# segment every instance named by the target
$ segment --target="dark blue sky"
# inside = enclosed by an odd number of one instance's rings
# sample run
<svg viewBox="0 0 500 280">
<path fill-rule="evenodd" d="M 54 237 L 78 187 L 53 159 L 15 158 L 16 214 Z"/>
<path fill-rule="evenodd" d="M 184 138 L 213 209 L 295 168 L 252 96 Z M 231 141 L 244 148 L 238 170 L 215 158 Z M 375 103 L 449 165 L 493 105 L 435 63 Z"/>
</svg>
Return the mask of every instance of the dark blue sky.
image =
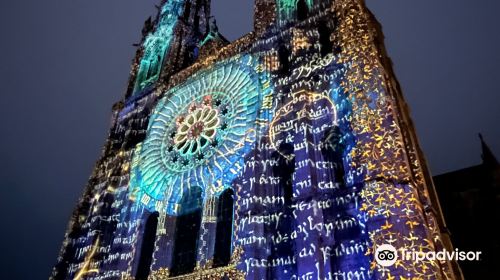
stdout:
<svg viewBox="0 0 500 280">
<path fill-rule="evenodd" d="M 0 118 L 2 122 L 0 137 L 0 208 L 3 218 L 0 229 L 2 279 L 46 279 L 56 258 L 69 216 L 99 155 L 108 130 L 111 105 L 123 96 L 134 51 L 132 44 L 138 41 L 143 22 L 154 10 L 155 0 L 92 0 L 78 1 L 56 0 L 40 0 L 0 1 Z M 500 8 L 500 0 L 447 0 L 435 1 L 368 0 L 369 5 L 382 24 L 385 32 L 388 51 L 394 62 L 396 73 L 411 109 L 421 143 L 434 175 L 480 163 L 480 149 L 477 133 L 482 132 L 496 154 L 500 156 L 500 106 L 498 84 L 500 80 L 500 26 L 497 15 Z M 248 0 L 214 0 L 212 7 L 221 31 L 228 39 L 235 39 L 251 30 L 253 2 Z"/>
</svg>

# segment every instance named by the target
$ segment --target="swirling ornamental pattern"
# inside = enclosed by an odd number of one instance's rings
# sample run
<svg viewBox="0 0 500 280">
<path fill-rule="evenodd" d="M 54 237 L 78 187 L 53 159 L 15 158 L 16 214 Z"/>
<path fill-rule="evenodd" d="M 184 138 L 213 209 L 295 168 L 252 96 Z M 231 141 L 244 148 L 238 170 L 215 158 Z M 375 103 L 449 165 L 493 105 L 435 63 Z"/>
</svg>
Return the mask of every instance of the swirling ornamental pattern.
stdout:
<svg viewBox="0 0 500 280">
<path fill-rule="evenodd" d="M 160 100 L 151 117 L 146 140 L 136 150 L 132 166 L 131 183 L 131 196 L 139 200 L 151 210 L 165 209 L 169 214 L 177 214 L 175 205 L 179 202 L 183 195 L 194 187 L 200 187 L 204 192 L 219 193 L 229 186 L 243 166 L 243 158 L 255 140 L 255 125 L 259 104 L 258 99 L 262 92 L 262 82 L 266 80 L 257 62 L 248 55 L 240 58 L 224 62 L 191 78 L 185 83 L 171 90 Z"/>
</svg>

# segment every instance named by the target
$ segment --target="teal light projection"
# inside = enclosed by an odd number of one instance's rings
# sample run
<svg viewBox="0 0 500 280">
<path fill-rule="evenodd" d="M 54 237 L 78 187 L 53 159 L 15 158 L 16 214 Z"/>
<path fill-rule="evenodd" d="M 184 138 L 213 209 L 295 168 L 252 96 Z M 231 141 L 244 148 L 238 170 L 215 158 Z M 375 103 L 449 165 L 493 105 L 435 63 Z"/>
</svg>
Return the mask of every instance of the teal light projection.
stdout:
<svg viewBox="0 0 500 280">
<path fill-rule="evenodd" d="M 292 18 L 296 12 L 299 0 L 278 0 L 278 14 L 280 15 L 280 19 L 285 20 Z M 313 0 L 304 0 L 308 8 L 311 9 L 313 5 Z"/>
<path fill-rule="evenodd" d="M 250 56 L 240 56 L 216 65 L 195 75 L 183 84 L 172 89 L 160 100 L 151 117 L 146 140 L 136 149 L 132 165 L 131 185 L 132 197 L 150 209 L 158 211 L 164 210 L 171 215 L 176 215 L 176 206 L 185 193 L 199 187 L 206 194 L 217 195 L 229 187 L 234 179 L 242 170 L 244 157 L 255 141 L 257 133 L 255 122 L 259 114 L 269 113 L 265 110 L 259 110 L 261 96 L 270 92 L 269 77 L 257 60 Z"/>
<path fill-rule="evenodd" d="M 143 44 L 144 50 L 144 54 L 141 60 L 135 83 L 134 94 L 153 84 L 158 80 L 163 63 L 164 58 L 172 40 L 173 32 L 175 26 L 184 9 L 185 0 L 170 0 L 163 7 L 159 22 L 155 31 L 147 36 Z"/>
</svg>

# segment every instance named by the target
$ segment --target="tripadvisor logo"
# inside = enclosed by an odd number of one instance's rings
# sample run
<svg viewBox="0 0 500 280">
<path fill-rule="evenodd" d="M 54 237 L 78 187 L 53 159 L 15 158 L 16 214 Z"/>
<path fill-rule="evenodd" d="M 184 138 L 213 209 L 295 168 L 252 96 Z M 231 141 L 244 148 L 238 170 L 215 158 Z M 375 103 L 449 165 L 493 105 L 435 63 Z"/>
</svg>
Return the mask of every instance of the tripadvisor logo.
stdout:
<svg viewBox="0 0 500 280">
<path fill-rule="evenodd" d="M 430 251 L 426 252 L 411 250 L 401 249 L 397 250 L 394 246 L 387 244 L 382 245 L 378 246 L 375 252 L 375 261 L 380 265 L 385 267 L 392 266 L 399 259 L 406 261 L 415 261 L 417 262 L 425 260 L 432 261 L 438 260 L 441 261 L 479 261 L 482 253 L 481 251 L 471 251 L 467 252 L 456 249 L 450 252 L 445 250 L 437 251 Z"/>
<path fill-rule="evenodd" d="M 375 259 L 378 264 L 385 267 L 390 266 L 392 266 L 397 260 L 397 252 L 396 248 L 391 245 L 387 244 L 383 244 L 385 245 L 378 246 L 375 252 Z"/>
</svg>

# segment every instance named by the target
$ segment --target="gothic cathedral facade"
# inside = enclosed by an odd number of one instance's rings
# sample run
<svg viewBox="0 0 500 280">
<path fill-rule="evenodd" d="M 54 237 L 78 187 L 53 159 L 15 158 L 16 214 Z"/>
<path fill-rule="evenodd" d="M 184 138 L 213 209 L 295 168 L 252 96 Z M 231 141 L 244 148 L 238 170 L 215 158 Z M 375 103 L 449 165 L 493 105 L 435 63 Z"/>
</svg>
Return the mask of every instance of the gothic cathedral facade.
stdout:
<svg viewBox="0 0 500 280">
<path fill-rule="evenodd" d="M 51 276 L 51 280 L 152 279 L 329 279 L 333 280 L 406 279 L 461 279 L 459 269 L 451 262 L 425 261 L 416 263 L 401 260 L 391 267 L 380 266 L 373 258 L 377 245 L 390 244 L 399 248 L 428 252 L 451 248 L 430 174 L 420 150 L 409 114 L 385 51 L 380 27 L 362 0 L 254 0 L 254 31 L 230 43 L 219 32 L 210 12 L 210 0 L 163 0 L 156 18 L 145 21 L 142 40 L 133 63 L 128 87 L 123 99 L 113 106 L 111 128 L 101 156 L 71 218 L 59 257 Z"/>
</svg>

